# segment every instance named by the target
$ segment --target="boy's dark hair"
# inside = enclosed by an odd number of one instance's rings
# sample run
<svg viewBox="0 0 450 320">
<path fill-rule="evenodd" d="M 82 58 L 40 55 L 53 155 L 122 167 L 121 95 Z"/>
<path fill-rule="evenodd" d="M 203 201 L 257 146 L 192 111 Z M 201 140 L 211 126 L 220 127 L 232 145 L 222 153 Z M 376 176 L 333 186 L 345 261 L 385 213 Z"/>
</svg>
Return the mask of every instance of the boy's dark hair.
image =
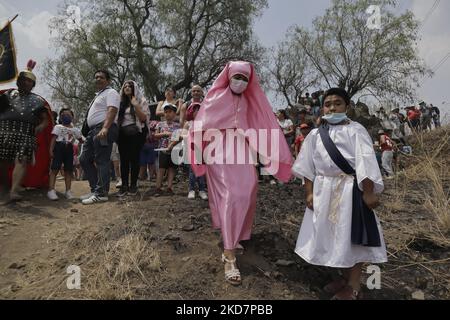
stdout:
<svg viewBox="0 0 450 320">
<path fill-rule="evenodd" d="M 284 110 L 281 110 L 278 111 L 281 115 L 282 113 L 285 119 L 290 119 L 286 111 L 287 110 L 282 109 Z"/>
<path fill-rule="evenodd" d="M 331 88 L 325 92 L 325 94 L 323 98 L 323 106 L 327 97 L 329 96 L 336 95 L 340 97 L 345 101 L 346 105 L 350 105 L 350 101 L 351 101 L 350 97 L 346 90 L 341 88 Z"/>
<path fill-rule="evenodd" d="M 67 111 L 71 113 L 72 117 L 74 117 L 74 111 L 73 113 L 72 109 L 68 108 L 61 108 L 59 112 L 59 115 L 58 115 L 60 118 L 63 112 L 67 112 Z"/>
<path fill-rule="evenodd" d="M 98 70 L 94 73 L 94 77 L 97 73 L 103 73 L 108 81 L 111 79 L 111 75 L 110 75 L 109 71 L 108 71 L 104 69 L 100 69 Z"/>
</svg>

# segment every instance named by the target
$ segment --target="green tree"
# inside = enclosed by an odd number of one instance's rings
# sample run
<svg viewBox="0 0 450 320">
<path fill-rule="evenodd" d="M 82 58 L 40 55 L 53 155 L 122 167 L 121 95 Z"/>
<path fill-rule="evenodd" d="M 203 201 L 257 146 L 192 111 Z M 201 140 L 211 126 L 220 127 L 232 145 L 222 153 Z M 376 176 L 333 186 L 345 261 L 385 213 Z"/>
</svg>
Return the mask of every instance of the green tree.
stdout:
<svg viewBox="0 0 450 320">
<path fill-rule="evenodd" d="M 57 103 L 71 106 L 82 114 L 93 96 L 93 73 L 96 69 L 106 67 L 111 71 L 114 85 L 117 89 L 127 79 L 134 79 L 142 86 L 148 98 L 160 97 L 166 85 L 170 84 L 185 93 L 195 82 L 207 87 L 213 81 L 227 62 L 234 59 L 243 59 L 257 63 L 263 53 L 263 49 L 255 39 L 252 29 L 253 21 L 267 5 L 267 0 L 236 0 L 232 1 L 216 0 L 101 0 L 82 3 L 81 9 L 82 15 L 81 26 L 73 30 L 67 28 L 67 16 L 65 12 L 69 5 L 81 5 L 75 1 L 69 0 L 62 6 L 60 15 L 52 21 L 52 29 L 57 31 L 53 43 L 59 57 L 48 61 L 44 75 Z"/>
<path fill-rule="evenodd" d="M 290 31 L 287 35 L 285 40 L 279 43 L 272 59 L 273 63 L 270 69 L 272 80 L 275 85 L 271 88 L 279 95 L 283 95 L 289 106 L 294 106 L 299 100 L 303 93 L 311 87 L 317 84 L 319 80 L 319 74 L 313 66 L 309 58 L 303 49 L 296 40 L 295 34 Z"/>
<path fill-rule="evenodd" d="M 430 73 L 418 53 L 417 44 L 419 37 L 419 25 L 412 12 L 408 11 L 400 15 L 393 13 L 397 2 L 390 0 L 333 0 L 331 7 L 327 9 L 324 15 L 315 19 L 311 31 L 300 27 L 296 28 L 295 36 L 297 45 L 301 47 L 320 76 L 323 83 L 329 87 L 338 86 L 346 89 L 351 96 L 363 93 L 369 93 L 378 97 L 394 97 L 398 99 L 407 100 L 413 98 L 415 91 L 424 75 Z M 379 28 L 372 28 L 368 26 L 370 15 L 365 11 L 372 5 L 376 5 L 380 9 L 381 17 Z"/>
</svg>

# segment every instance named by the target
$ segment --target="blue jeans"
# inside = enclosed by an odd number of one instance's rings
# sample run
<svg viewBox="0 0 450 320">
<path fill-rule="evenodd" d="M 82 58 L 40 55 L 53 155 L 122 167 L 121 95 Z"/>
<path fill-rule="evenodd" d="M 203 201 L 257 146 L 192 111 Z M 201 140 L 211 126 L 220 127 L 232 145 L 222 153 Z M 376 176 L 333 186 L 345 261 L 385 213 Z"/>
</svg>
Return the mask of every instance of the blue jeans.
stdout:
<svg viewBox="0 0 450 320">
<path fill-rule="evenodd" d="M 195 186 L 197 182 L 199 189 L 199 191 L 206 191 L 206 181 L 205 176 L 199 177 L 197 178 L 192 170 L 191 166 L 190 168 L 189 166 L 189 191 L 195 191 Z"/>
<path fill-rule="evenodd" d="M 102 130 L 102 124 L 90 130 L 83 147 L 83 152 L 80 157 L 80 163 L 85 173 L 90 185 L 91 192 L 99 196 L 105 197 L 108 196 L 110 184 L 111 172 L 111 155 L 113 143 L 117 141 L 118 137 L 118 128 L 116 124 L 113 124 L 108 131 L 107 144 L 103 146 L 101 142 L 96 136 Z"/>
</svg>

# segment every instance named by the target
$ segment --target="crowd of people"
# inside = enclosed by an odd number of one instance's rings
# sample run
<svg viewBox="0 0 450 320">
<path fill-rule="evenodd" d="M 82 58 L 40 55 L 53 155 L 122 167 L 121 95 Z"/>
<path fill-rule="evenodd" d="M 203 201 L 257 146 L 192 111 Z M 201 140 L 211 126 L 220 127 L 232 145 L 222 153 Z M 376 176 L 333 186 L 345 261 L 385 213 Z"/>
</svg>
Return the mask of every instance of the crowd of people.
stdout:
<svg viewBox="0 0 450 320">
<path fill-rule="evenodd" d="M 392 178 L 395 174 L 395 168 L 399 166 L 398 161 L 399 155 L 412 155 L 412 150 L 408 137 L 417 133 L 430 131 L 441 127 L 441 116 L 439 108 L 420 100 L 418 106 L 411 106 L 403 108 L 404 112 L 401 112 L 400 108 L 394 108 L 388 114 L 383 106 L 373 114 L 377 118 L 381 128 L 378 132 L 377 137 L 373 137 L 375 150 L 379 165 L 383 175 L 387 178 Z M 288 144 L 291 148 L 294 158 L 298 156 L 303 142 L 311 130 L 320 126 L 323 114 L 323 100 L 325 92 L 321 90 L 311 94 L 307 93 L 300 97 L 298 102 L 293 108 L 281 109 L 276 114 L 279 124 L 282 129 Z M 294 110 L 296 115 L 293 119 L 288 115 L 288 111 Z"/>
<path fill-rule="evenodd" d="M 55 201 L 59 198 L 55 188 L 55 179 L 62 169 L 65 182 L 65 197 L 72 200 L 75 196 L 71 190 L 71 181 L 75 168 L 83 169 L 75 175 L 87 179 L 91 192 L 79 198 L 85 206 L 109 201 L 112 171 L 118 177 L 118 197 L 134 196 L 139 192 L 138 179 L 156 179 L 152 196 L 173 196 L 174 181 L 180 165 L 173 157 L 174 150 L 180 149 L 188 163 L 180 166 L 188 169 L 188 199 L 195 199 L 197 187 L 201 200 L 209 200 L 213 227 L 221 231 L 225 280 L 232 285 L 240 285 L 242 280 L 235 256 L 244 249 L 241 242 L 250 239 L 255 216 L 259 174 L 268 174 L 283 183 L 292 182 L 292 175 L 301 180 L 306 192 L 306 210 L 295 252 L 306 261 L 312 264 L 344 269 L 342 276 L 324 288 L 336 299 L 361 299 L 360 281 L 363 263 L 382 263 L 387 261 L 386 249 L 380 224 L 373 210 L 379 205 L 378 195 L 384 188 L 382 175 L 376 154 L 376 144 L 362 125 L 349 119 L 347 113 L 351 105 L 350 97 L 344 89 L 334 88 L 301 97 L 298 120 L 292 121 L 285 110 L 275 113 L 260 85 L 253 64 L 240 61 L 228 63 L 206 94 L 198 84 L 191 87 L 191 99 L 184 101 L 176 97 L 176 91 L 170 86 L 165 89 L 165 100 L 158 103 L 153 114 L 149 103 L 135 81 L 126 81 L 118 93 L 111 85 L 111 77 L 107 69 L 94 72 L 96 94 L 87 109 L 82 128 L 75 128 L 76 117 L 70 108 L 63 108 L 59 111 L 55 126 L 47 102 L 31 92 L 36 83 L 36 76 L 29 70 L 20 73 L 17 83 L 18 89 L 8 90 L 0 96 L 0 152 L 2 185 L 6 186 L 10 169 L 10 200 L 20 200 L 19 189 L 26 171 L 36 173 L 36 158 L 41 157 L 51 159 L 40 172 L 47 177 L 48 198 Z M 439 124 L 438 109 L 421 105 L 419 126 L 414 109 L 408 108 L 407 120 L 401 120 L 399 110 L 393 110 L 390 118 L 379 112 L 381 121 L 389 121 L 394 127 L 380 131 L 378 144 L 383 151 L 381 167 L 388 177 L 394 173 L 388 164 L 392 161 L 395 144 L 389 130 L 405 135 L 401 124 L 408 123 L 412 130 L 428 130 L 432 118 L 437 128 Z M 229 130 L 235 130 L 238 136 L 250 129 L 259 131 L 270 130 L 278 135 L 260 135 L 256 145 L 245 139 L 244 149 L 240 150 L 237 142 L 228 135 Z M 257 163 L 248 158 L 244 164 L 237 164 L 236 159 L 239 153 L 251 154 L 257 153 Z M 226 150 L 207 152 L 218 140 L 228 146 Z M 214 130 L 215 139 L 195 139 L 209 130 Z M 37 136 L 47 130 L 48 141 L 38 146 Z M 205 159 L 198 159 L 198 150 L 207 155 Z M 230 155 L 234 162 L 228 163 Z M 195 123 L 202 123 L 200 129 Z M 276 171 L 268 171 L 273 166 Z"/>
</svg>

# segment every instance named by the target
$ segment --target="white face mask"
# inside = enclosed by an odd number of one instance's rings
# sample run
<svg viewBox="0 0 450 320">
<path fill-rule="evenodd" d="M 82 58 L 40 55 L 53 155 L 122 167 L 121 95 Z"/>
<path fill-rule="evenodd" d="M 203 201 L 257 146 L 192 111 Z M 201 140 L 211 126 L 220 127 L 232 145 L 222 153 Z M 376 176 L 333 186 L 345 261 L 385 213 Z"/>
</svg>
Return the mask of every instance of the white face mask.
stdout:
<svg viewBox="0 0 450 320">
<path fill-rule="evenodd" d="M 232 78 L 230 82 L 230 89 L 236 94 L 241 94 L 247 89 L 248 83 L 248 82 L 241 80 L 239 80 Z"/>
</svg>

